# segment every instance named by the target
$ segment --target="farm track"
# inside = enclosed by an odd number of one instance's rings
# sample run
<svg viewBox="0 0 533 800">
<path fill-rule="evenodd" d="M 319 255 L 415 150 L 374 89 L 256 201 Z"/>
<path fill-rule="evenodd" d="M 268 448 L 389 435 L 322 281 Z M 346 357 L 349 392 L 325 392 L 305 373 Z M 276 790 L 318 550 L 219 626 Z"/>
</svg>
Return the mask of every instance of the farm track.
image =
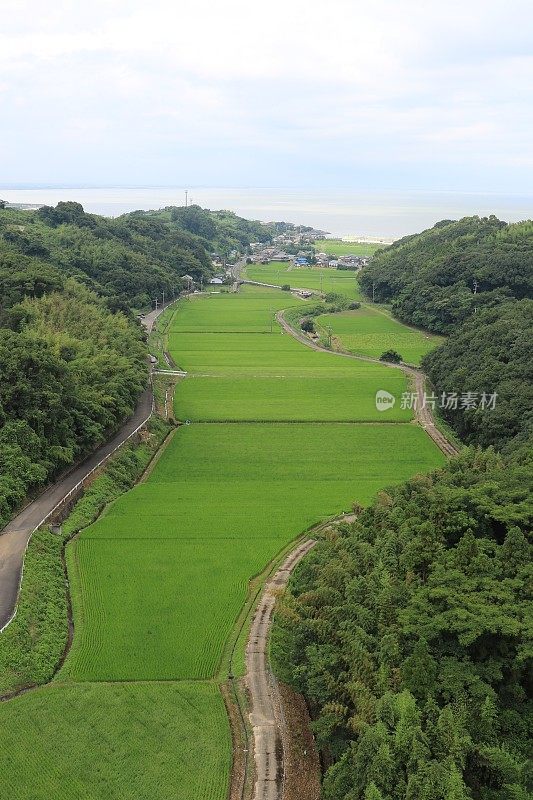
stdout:
<svg viewBox="0 0 533 800">
<path fill-rule="evenodd" d="M 292 571 L 303 557 L 309 552 L 316 543 L 314 539 L 306 539 L 297 546 L 285 559 L 274 575 L 265 585 L 253 618 L 246 653 L 246 682 L 251 702 L 250 721 L 253 731 L 254 745 L 255 781 L 253 800 L 282 800 L 284 786 L 283 727 L 280 712 L 280 698 L 276 680 L 268 665 L 268 645 L 270 629 L 277 593 L 286 586 Z"/>
</svg>

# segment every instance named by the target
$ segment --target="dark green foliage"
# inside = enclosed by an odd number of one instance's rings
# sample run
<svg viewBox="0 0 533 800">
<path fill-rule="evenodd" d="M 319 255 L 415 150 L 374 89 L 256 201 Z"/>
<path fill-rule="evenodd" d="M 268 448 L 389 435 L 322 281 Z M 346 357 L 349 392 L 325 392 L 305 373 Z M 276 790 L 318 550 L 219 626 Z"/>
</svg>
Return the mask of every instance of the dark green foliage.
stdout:
<svg viewBox="0 0 533 800">
<path fill-rule="evenodd" d="M 324 800 L 505 800 L 528 797 L 527 763 L 532 712 L 528 698 L 531 652 L 531 547 L 528 542 L 533 516 L 533 462 L 531 447 L 524 446 L 505 459 L 489 451 L 467 450 L 443 469 L 382 493 L 352 526 L 344 526 L 340 534 L 320 543 L 297 569 L 276 614 L 271 651 L 277 674 L 307 696 L 314 718 L 313 728 L 327 768 L 324 781 Z"/>
<path fill-rule="evenodd" d="M 300 326 L 303 331 L 313 333 L 315 330 L 315 326 L 313 320 L 310 318 L 305 318 L 301 320 Z"/>
<path fill-rule="evenodd" d="M 163 213 L 170 213 L 170 219 L 184 229 L 206 240 L 219 255 L 228 255 L 231 250 L 246 251 L 251 242 L 268 242 L 276 233 L 275 226 L 252 220 L 248 220 L 238 216 L 233 212 L 225 210 L 211 211 L 194 204 L 187 207 L 172 207 L 164 209 Z"/>
<path fill-rule="evenodd" d="M 509 301 L 496 307 L 480 311 L 457 329 L 444 344 L 424 357 L 422 365 L 439 392 L 477 393 L 477 409 L 465 410 L 459 401 L 458 409 L 442 410 L 445 419 L 465 442 L 486 446 L 505 447 L 516 437 L 523 438 L 533 430 L 533 363 L 531 353 L 533 338 L 533 300 L 525 299 L 518 301 Z M 484 392 L 488 395 L 496 392 L 497 396 L 494 409 L 488 401 L 482 409 L 481 399 Z"/>
<path fill-rule="evenodd" d="M 54 208 L 45 206 L 37 212 L 0 210 L 0 286 L 6 271 L 15 281 L 21 271 L 47 276 L 74 277 L 102 295 L 108 297 L 110 310 L 151 307 L 154 298 L 165 292 L 167 298 L 183 289 L 182 275 L 189 274 L 197 280 L 211 277 L 213 270 L 202 239 L 177 225 L 171 224 L 169 218 L 161 219 L 142 212 L 136 212 L 114 219 L 86 213 L 80 203 L 62 202 Z"/>
<path fill-rule="evenodd" d="M 0 529 L 26 496 L 103 442 L 133 411 L 138 397 L 146 382 L 147 372 L 143 334 L 138 326 L 119 313 L 111 315 L 103 301 L 71 279 L 67 280 L 60 291 L 35 291 L 35 276 L 29 275 L 27 285 L 32 288 L 27 298 L 9 310 L 12 319 L 17 318 L 17 331 L 0 327 Z M 55 289 L 54 283 L 47 283 L 48 289 Z M 13 290 L 12 297 L 19 300 L 17 292 Z"/>
<path fill-rule="evenodd" d="M 290 291 L 291 288 L 289 284 L 283 284 L 281 287 L 282 290 L 285 291 Z"/>
<path fill-rule="evenodd" d="M 402 362 L 403 358 L 397 351 L 393 350 L 387 350 L 381 354 L 380 359 L 382 361 L 393 363 L 398 363 Z"/>
<path fill-rule="evenodd" d="M 456 222 L 444 221 L 420 234 L 403 238 L 374 255 L 370 264 L 361 271 L 358 282 L 369 297 L 374 289 L 376 302 L 392 302 L 392 309 L 398 318 L 434 332 L 447 334 L 455 329 L 458 324 L 471 317 L 475 310 L 496 305 L 505 298 L 514 297 L 519 299 L 533 296 L 533 222 L 529 221 L 509 225 L 492 216 L 487 218 L 469 217 Z"/>
</svg>

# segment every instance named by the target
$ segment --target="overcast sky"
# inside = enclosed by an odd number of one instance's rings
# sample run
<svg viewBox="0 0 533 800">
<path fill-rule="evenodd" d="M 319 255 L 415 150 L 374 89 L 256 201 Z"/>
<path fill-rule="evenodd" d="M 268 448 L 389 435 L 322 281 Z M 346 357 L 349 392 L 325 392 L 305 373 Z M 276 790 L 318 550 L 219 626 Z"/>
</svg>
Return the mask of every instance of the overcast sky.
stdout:
<svg viewBox="0 0 533 800">
<path fill-rule="evenodd" d="M 270 0 L 266 4 L 247 0 L 150 0 L 53 0 L 2 0 L 0 15 L 0 184 L 172 185 L 394 188 L 530 193 L 533 183 L 532 124 L 533 49 L 533 4 L 528 0 L 326 0 Z"/>
</svg>

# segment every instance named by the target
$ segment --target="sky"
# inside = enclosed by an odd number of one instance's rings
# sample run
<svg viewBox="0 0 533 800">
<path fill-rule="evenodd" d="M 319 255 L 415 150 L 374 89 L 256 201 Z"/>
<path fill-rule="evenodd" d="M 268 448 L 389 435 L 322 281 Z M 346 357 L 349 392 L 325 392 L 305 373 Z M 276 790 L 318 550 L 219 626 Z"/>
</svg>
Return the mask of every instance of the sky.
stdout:
<svg viewBox="0 0 533 800">
<path fill-rule="evenodd" d="M 364 0 L 271 0 L 267 3 L 250 0 L 150 0 L 53 0 L 2 0 L 0 19 L 0 186 L 53 184 L 64 185 L 329 187 L 530 193 L 533 182 L 532 120 L 533 54 L 533 4 L 528 0 Z"/>
</svg>

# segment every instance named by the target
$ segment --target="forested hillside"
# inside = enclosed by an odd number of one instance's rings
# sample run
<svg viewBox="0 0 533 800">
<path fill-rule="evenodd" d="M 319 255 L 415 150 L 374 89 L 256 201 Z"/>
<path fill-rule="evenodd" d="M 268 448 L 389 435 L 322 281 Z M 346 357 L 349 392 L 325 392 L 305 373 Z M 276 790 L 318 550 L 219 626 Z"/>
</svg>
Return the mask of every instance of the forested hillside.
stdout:
<svg viewBox="0 0 533 800">
<path fill-rule="evenodd" d="M 493 445 L 500 450 L 523 440 L 533 432 L 533 362 L 531 350 L 533 339 L 533 299 L 523 299 L 506 302 L 483 310 L 467 319 L 442 345 L 426 355 L 422 362 L 423 368 L 440 393 L 444 392 L 449 397 L 464 398 L 470 392 L 474 407 L 469 407 L 460 400 L 441 412 L 463 441 L 484 446 Z M 487 398 L 496 393 L 494 404 Z M 481 399 L 485 393 L 486 402 Z"/>
<path fill-rule="evenodd" d="M 490 451 L 468 451 L 441 470 L 379 494 L 373 505 L 361 513 L 356 523 L 324 541 L 302 562 L 277 610 L 271 650 L 277 674 L 306 696 L 314 719 L 313 728 L 325 763 L 324 800 L 527 800 L 532 788 L 527 764 L 531 731 L 531 548 L 526 537 L 531 534 L 533 474 L 532 451 L 525 446 L 504 460 Z"/>
<path fill-rule="evenodd" d="M 366 293 L 375 296 L 376 301 L 391 303 L 393 312 L 399 319 L 431 331 L 448 335 L 448 340 L 424 358 L 422 365 L 431 380 L 439 398 L 445 393 L 459 398 L 441 411 L 445 419 L 466 443 L 505 448 L 514 437 L 529 435 L 533 413 L 532 371 L 530 350 L 533 339 L 533 221 L 507 224 L 492 216 L 487 218 L 469 217 L 456 222 L 442 221 L 429 230 L 397 241 L 390 247 L 378 252 L 360 275 L 360 283 Z M 486 399 L 494 394 L 496 403 L 486 403 Z"/>
<path fill-rule="evenodd" d="M 366 294 L 372 296 L 373 289 L 376 302 L 392 303 L 393 312 L 400 319 L 436 333 L 449 334 L 479 309 L 492 306 L 507 298 L 533 297 L 533 221 L 508 224 L 492 216 L 486 218 L 468 217 L 455 222 L 445 220 L 422 233 L 400 239 L 391 246 L 376 253 L 371 262 L 360 274 L 360 283 Z"/>
<path fill-rule="evenodd" d="M 182 275 L 189 274 L 197 280 L 211 276 L 213 272 L 209 256 L 199 239 L 182 229 L 146 215 L 131 214 L 112 219 L 84 212 L 80 203 L 64 202 L 54 208 L 46 206 L 36 212 L 0 210 L 0 271 L 38 270 L 53 267 L 63 275 L 73 277 L 106 298 L 110 310 L 134 308 L 140 310 L 152 307 L 154 298 L 165 292 L 168 298 L 183 289 Z"/>
<path fill-rule="evenodd" d="M 8 291 L 2 291 L 4 327 L 0 327 L 0 528 L 5 524 L 13 511 L 27 496 L 105 440 L 134 409 L 137 399 L 147 380 L 146 351 L 142 329 L 120 312 L 112 314 L 103 299 L 70 278 L 64 280 L 52 270 L 41 276 L 22 269 L 3 279 Z"/>
</svg>

